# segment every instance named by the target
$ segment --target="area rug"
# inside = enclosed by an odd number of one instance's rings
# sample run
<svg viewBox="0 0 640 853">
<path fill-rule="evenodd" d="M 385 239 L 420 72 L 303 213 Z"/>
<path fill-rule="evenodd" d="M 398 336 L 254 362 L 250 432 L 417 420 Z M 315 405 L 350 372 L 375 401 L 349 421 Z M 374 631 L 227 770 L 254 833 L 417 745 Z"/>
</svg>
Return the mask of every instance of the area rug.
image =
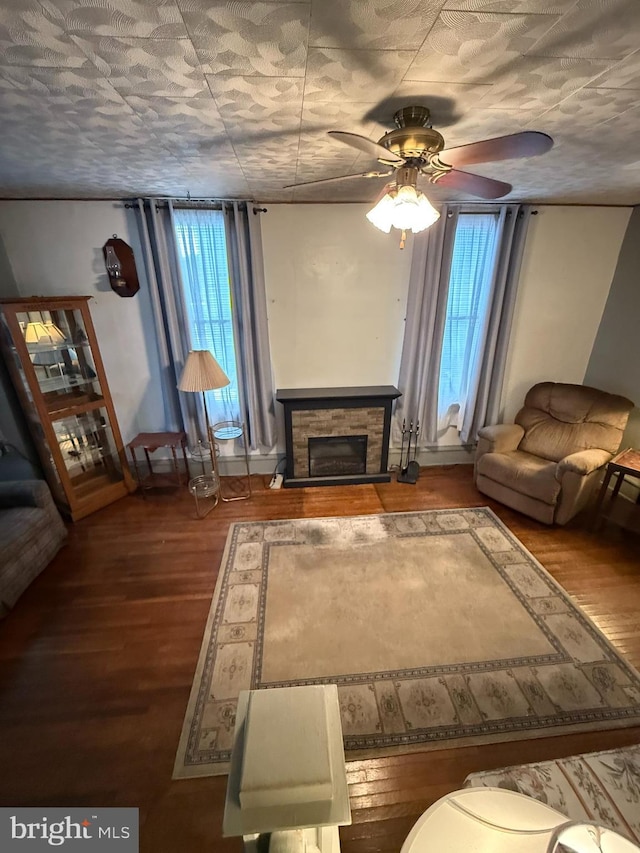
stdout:
<svg viewBox="0 0 640 853">
<path fill-rule="evenodd" d="M 640 724 L 640 678 L 544 569 L 487 507 L 353 517 L 236 523 L 230 528 L 177 754 L 174 778 L 227 773 L 232 745 L 236 703 L 240 690 L 307 684 L 337 683 L 347 758 L 526 738 Z"/>
</svg>

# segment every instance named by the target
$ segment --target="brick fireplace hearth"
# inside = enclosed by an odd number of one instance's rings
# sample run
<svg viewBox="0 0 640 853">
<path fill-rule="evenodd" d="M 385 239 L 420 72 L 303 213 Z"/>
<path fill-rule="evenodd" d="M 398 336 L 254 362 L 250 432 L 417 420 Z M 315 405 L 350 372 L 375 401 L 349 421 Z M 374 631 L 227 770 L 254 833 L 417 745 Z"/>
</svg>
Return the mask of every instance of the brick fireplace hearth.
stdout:
<svg viewBox="0 0 640 853">
<path fill-rule="evenodd" d="M 392 402 L 401 394 L 395 386 L 369 386 L 363 387 L 300 389 L 278 389 L 276 399 L 283 404 L 285 417 L 286 462 L 285 487 L 355 483 L 387 482 L 391 479 L 387 469 Z"/>
</svg>

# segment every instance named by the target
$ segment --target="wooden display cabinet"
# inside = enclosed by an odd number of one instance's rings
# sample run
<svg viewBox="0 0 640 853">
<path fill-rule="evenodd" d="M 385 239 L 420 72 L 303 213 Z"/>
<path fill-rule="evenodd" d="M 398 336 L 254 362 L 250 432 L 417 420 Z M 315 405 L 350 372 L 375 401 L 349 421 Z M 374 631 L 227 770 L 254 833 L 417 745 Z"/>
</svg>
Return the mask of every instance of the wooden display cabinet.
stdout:
<svg viewBox="0 0 640 853">
<path fill-rule="evenodd" d="M 122 441 L 88 305 L 89 297 L 34 297 L 30 298 L 0 300 L 0 342 L 5 359 L 20 399 L 51 490 L 61 511 L 75 521 L 119 499 L 136 488 L 128 469 Z"/>
</svg>

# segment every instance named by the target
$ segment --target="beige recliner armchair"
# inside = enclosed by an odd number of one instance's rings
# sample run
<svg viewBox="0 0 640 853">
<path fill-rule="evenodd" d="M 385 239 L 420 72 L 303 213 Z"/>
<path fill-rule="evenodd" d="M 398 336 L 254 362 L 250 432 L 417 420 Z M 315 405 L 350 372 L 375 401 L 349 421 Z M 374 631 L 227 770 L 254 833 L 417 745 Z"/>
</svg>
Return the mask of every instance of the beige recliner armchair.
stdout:
<svg viewBox="0 0 640 853">
<path fill-rule="evenodd" d="M 534 385 L 526 395 L 524 406 L 516 415 L 515 423 L 484 427 L 479 432 L 474 473 L 477 488 L 483 493 L 546 524 L 565 524 L 586 505 L 600 477 L 602 468 L 618 450 L 633 403 L 625 398 L 585 386 L 548 382 Z"/>
</svg>

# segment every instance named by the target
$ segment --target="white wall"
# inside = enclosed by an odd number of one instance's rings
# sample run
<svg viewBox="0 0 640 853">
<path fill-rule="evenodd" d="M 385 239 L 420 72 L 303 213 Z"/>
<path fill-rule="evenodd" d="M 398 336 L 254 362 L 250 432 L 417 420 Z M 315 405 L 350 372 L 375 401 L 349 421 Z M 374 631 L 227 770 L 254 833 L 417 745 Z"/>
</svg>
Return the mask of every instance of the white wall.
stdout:
<svg viewBox="0 0 640 853">
<path fill-rule="evenodd" d="M 537 382 L 546 380 L 580 384 L 584 381 L 588 363 L 616 267 L 618 257 L 632 208 L 539 206 L 537 216 L 532 217 L 527 237 L 512 331 L 503 398 L 506 419 L 511 420 L 522 404 L 526 391 Z"/>
<path fill-rule="evenodd" d="M 399 250 L 398 232 L 387 235 L 374 228 L 364 217 L 369 205 L 271 205 L 262 218 L 270 339 L 275 386 L 282 388 L 324 387 L 397 384 L 411 255 L 409 238 L 406 250 Z"/>
<path fill-rule="evenodd" d="M 0 232 L 20 296 L 43 295 L 89 295 L 93 297 L 89 304 L 108 380 L 124 442 L 130 440 L 140 431 L 165 429 L 164 414 L 160 392 L 157 347 L 148 288 L 133 212 L 116 202 L 33 201 L 0 201 Z M 131 246 L 135 253 L 141 288 L 133 298 L 121 298 L 111 290 L 104 265 L 102 246 L 115 232 Z M 13 296 L 16 292 L 7 292 L 0 280 L 0 295 Z"/>
</svg>

